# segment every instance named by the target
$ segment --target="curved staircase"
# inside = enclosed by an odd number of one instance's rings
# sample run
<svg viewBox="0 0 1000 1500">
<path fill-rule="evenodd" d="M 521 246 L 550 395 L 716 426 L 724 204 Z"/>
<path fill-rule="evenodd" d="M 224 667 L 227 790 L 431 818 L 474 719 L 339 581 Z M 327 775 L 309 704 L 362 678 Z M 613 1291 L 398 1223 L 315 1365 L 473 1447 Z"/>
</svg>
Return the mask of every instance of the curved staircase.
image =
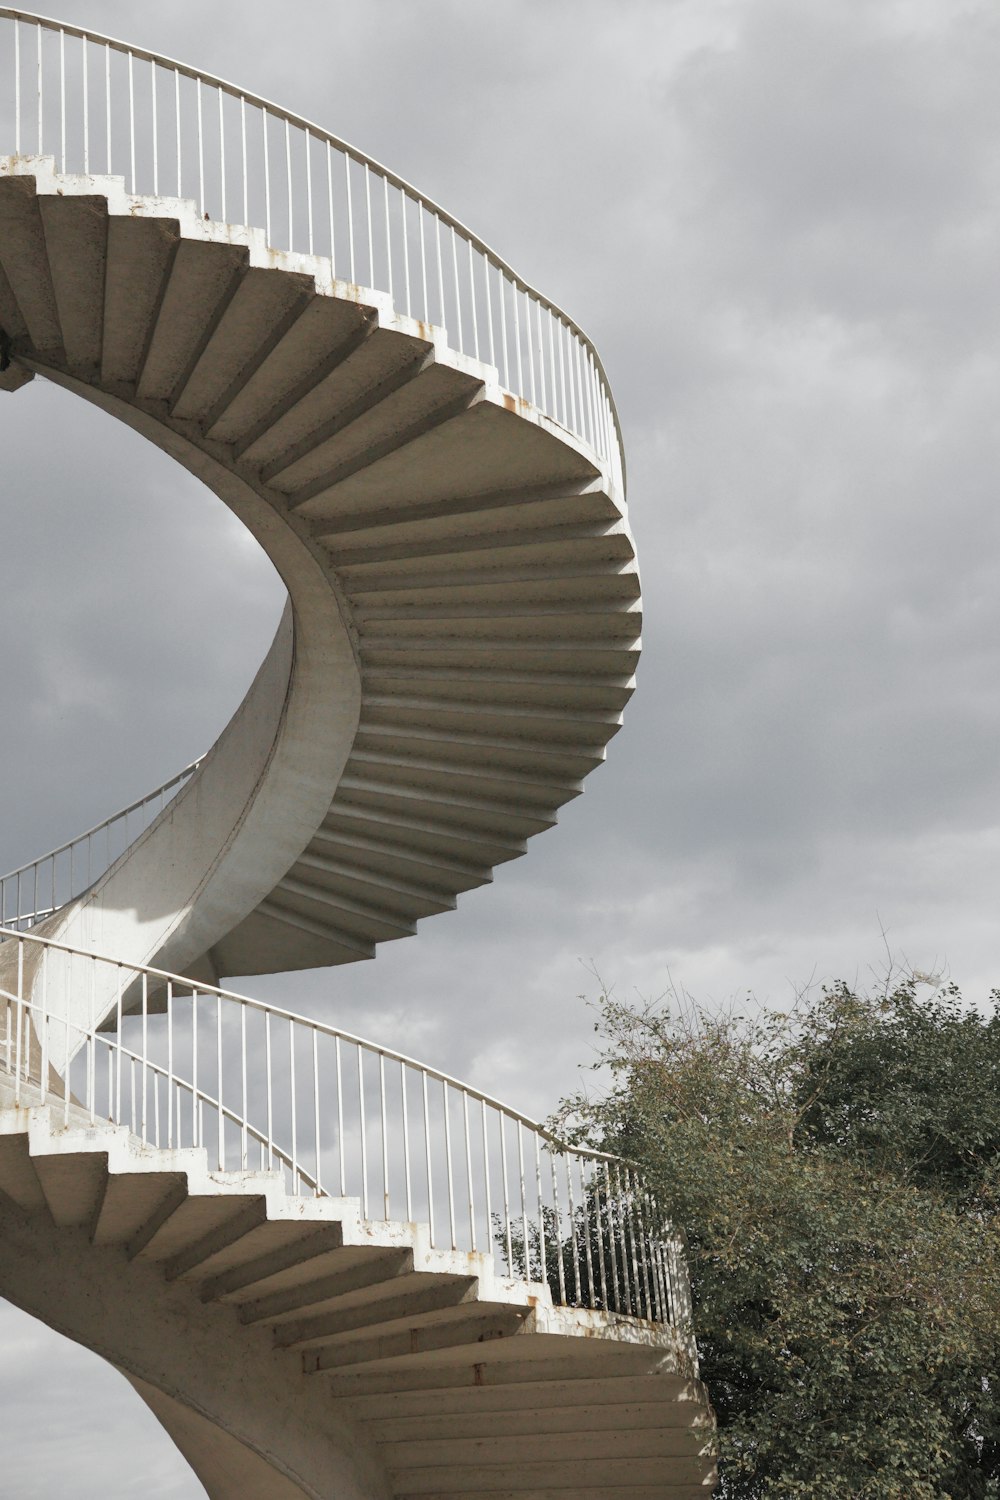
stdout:
<svg viewBox="0 0 1000 1500">
<path fill-rule="evenodd" d="M 0 7 L 0 85 L 13 108 L 13 138 L 0 162 L 0 392 L 15 393 L 41 374 L 126 421 L 204 481 L 247 525 L 282 574 L 289 602 L 272 646 L 240 708 L 207 755 L 147 797 L 0 882 L 0 1202 L 2 1291 L 124 1369 L 214 1495 L 681 1497 L 711 1489 L 710 1417 L 689 1333 L 685 1274 L 677 1242 L 631 1167 L 567 1146 L 507 1107 L 395 1052 L 218 989 L 221 977 L 357 961 L 454 903 L 555 821 L 619 726 L 639 647 L 639 583 L 626 513 L 619 425 L 600 359 L 578 327 L 453 218 L 383 167 L 309 122 L 182 65 L 82 30 Z"/>
</svg>

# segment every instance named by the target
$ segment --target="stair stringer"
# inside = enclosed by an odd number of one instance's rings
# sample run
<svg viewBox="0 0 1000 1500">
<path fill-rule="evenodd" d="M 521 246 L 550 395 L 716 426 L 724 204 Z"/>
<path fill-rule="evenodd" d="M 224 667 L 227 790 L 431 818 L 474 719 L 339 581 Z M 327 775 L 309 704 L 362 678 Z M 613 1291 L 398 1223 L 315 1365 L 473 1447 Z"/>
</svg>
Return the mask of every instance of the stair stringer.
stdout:
<svg viewBox="0 0 1000 1500">
<path fill-rule="evenodd" d="M 350 617 L 327 559 L 293 519 L 280 517 L 244 478 L 148 412 L 62 372 L 46 370 L 47 377 L 125 422 L 173 457 L 222 498 L 264 546 L 289 591 L 289 601 L 273 643 L 244 700 L 193 777 L 162 813 L 84 895 L 38 925 L 39 934 L 75 947 L 113 954 L 125 964 L 152 964 L 215 980 L 207 952 L 259 905 L 298 857 L 327 813 L 354 742 L 361 706 L 361 681 Z M 118 998 L 109 974 L 104 990 L 85 994 L 71 984 L 66 986 L 67 1019 L 84 1028 L 111 1016 Z"/>
</svg>

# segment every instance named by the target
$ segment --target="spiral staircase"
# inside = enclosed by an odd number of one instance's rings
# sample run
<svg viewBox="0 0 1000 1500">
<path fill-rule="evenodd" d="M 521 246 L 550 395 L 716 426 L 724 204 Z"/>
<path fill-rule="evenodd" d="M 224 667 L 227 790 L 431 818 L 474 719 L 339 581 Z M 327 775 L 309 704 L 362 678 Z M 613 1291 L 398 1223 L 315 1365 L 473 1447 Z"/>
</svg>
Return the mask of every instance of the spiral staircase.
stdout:
<svg viewBox="0 0 1000 1500">
<path fill-rule="evenodd" d="M 289 602 L 273 644 L 240 708 L 207 755 L 145 799 L 0 881 L 0 1292 L 115 1363 L 161 1420 L 213 1497 L 684 1497 L 712 1490 L 711 1413 L 697 1374 L 682 1253 L 648 1189 L 629 1165 L 567 1145 L 508 1107 L 395 1051 L 220 989 L 221 978 L 357 961 L 454 903 L 555 821 L 618 727 L 638 652 L 639 583 L 627 520 L 618 419 L 598 355 L 578 327 L 459 223 L 388 170 L 309 122 L 188 67 L 87 31 L 0 8 L 0 220 L 0 391 L 12 395 L 40 375 L 132 425 L 210 487 L 259 539 L 285 582 Z"/>
</svg>

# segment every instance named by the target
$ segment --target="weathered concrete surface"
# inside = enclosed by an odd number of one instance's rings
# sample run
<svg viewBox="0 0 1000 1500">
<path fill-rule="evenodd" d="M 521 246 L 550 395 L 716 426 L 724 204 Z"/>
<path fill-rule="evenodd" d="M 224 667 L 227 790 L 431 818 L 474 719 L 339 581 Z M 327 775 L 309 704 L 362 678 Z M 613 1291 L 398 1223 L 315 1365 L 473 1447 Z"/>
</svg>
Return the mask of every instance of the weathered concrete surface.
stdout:
<svg viewBox="0 0 1000 1500">
<path fill-rule="evenodd" d="M 71 1104 L 66 1127 L 61 1106 L 12 1108 L 12 1085 L 0 1086 L 0 1294 L 108 1359 L 127 1376 L 181 1448 L 215 1500 L 291 1500 L 291 1496 L 376 1500 L 420 1494 L 577 1495 L 587 1500 L 677 1500 L 712 1487 L 711 1415 L 678 1331 L 630 1318 L 552 1306 L 548 1289 L 500 1277 L 488 1256 L 432 1249 L 426 1225 L 363 1221 L 356 1200 L 289 1198 L 276 1172 L 210 1173 L 203 1150 L 155 1150 Z"/>
<path fill-rule="evenodd" d="M 205 221 L 188 201 L 128 196 L 120 178 L 60 176 L 49 158 L 0 158 L 0 276 L 13 358 L 134 426 L 200 478 L 243 520 L 272 558 L 290 592 L 291 636 L 283 629 L 242 709 L 172 808 L 84 899 L 46 925 L 51 936 L 206 979 L 369 958 L 378 943 L 411 934 L 419 918 L 452 908 L 459 892 L 488 881 L 495 864 L 518 856 L 600 761 L 631 691 L 640 624 L 635 556 L 619 484 L 581 440 L 500 387 L 497 369 L 451 350 L 445 332 L 401 315 L 384 293 L 333 281 L 328 260 L 269 250 L 260 231 Z"/>
</svg>

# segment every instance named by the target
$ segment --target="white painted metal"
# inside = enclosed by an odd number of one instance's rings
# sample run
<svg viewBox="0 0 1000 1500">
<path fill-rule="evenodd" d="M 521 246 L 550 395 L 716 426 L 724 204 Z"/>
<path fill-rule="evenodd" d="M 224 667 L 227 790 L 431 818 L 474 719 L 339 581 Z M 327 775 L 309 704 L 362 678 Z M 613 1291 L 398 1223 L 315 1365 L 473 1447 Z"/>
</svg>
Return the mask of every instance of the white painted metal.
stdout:
<svg viewBox="0 0 1000 1500">
<path fill-rule="evenodd" d="M 199 757 L 158 787 L 114 813 L 88 830 L 27 864 L 0 876 L 0 926 L 24 930 L 33 926 L 82 893 L 107 871 L 118 857 L 163 811 L 168 801 L 177 794 L 201 765 L 203 757 Z"/>
<path fill-rule="evenodd" d="M 268 243 L 279 249 L 329 255 L 336 275 L 355 283 L 357 250 L 364 247 L 369 285 L 393 293 L 394 263 L 402 266 L 408 315 L 449 330 L 454 347 L 478 360 L 480 318 L 493 350 L 498 332 L 505 346 L 512 325 L 517 353 L 513 370 L 504 361 L 504 381 L 513 395 L 535 404 L 590 446 L 624 484 L 624 463 L 617 412 L 599 356 L 581 329 L 553 303 L 531 287 L 475 234 L 397 175 L 352 146 L 300 116 L 178 62 L 107 37 L 14 8 L 0 7 L 0 51 L 13 59 L 16 153 L 44 155 L 45 118 L 57 108 L 64 140 L 68 116 L 69 157 L 63 144 L 61 171 L 90 173 L 90 137 L 102 133 L 108 175 L 124 170 L 126 156 L 132 193 L 159 194 L 161 151 L 159 121 L 164 95 L 173 111 L 173 161 L 165 178 L 175 182 L 178 199 L 196 190 L 200 214 L 226 223 L 227 202 L 242 202 L 244 224 L 262 202 Z M 556 341 L 564 338 L 579 372 L 579 403 L 570 422 L 557 401 Z M 332 151 L 342 159 L 347 192 L 333 191 L 335 172 L 314 173 L 325 201 L 315 199 L 313 163 Z M 104 112 L 92 117 L 89 92 L 97 47 L 103 49 Z M 437 299 L 429 298 L 422 250 L 428 231 L 436 260 Z M 193 162 L 182 150 L 182 124 L 193 112 L 197 121 L 197 156 Z M 245 109 L 260 115 L 260 151 L 246 150 Z M 363 213 L 359 224 L 351 191 L 352 164 L 364 173 Z M 488 287 L 491 270 L 499 276 L 499 331 Z M 34 68 L 24 62 L 21 32 L 34 33 Z M 406 205 L 418 216 L 418 253 L 411 248 Z M 148 86 L 135 83 L 134 62 L 149 63 Z M 79 80 L 80 97 L 67 97 L 66 72 Z M 441 225 L 450 231 L 450 252 L 442 254 Z M 411 289 L 420 286 L 423 295 L 410 314 Z M 215 96 L 215 108 L 203 109 L 204 92 Z M 372 177 L 382 185 L 373 206 Z M 223 108 L 227 99 L 239 104 L 239 113 Z M 24 70 L 35 73 L 31 84 L 21 81 Z M 157 79 L 162 78 L 158 111 Z"/>
<path fill-rule="evenodd" d="M 287 1494 L 272 1474 L 286 1438 L 266 1438 L 266 1472 L 247 1490 L 217 1430 L 205 1438 L 184 1401 L 240 1442 L 241 1403 L 212 1414 L 243 1348 L 229 1331 L 194 1372 L 149 1361 L 159 1306 L 206 1344 L 188 1305 L 137 1272 L 142 1349 L 125 1320 L 112 1348 L 86 1319 L 104 1292 L 103 1246 L 197 1286 L 198 1305 L 235 1301 L 241 1324 L 273 1323 L 266 1353 L 299 1349 L 283 1399 L 290 1429 L 305 1401 L 301 1375 L 322 1375 L 350 1420 L 420 1416 L 422 1396 L 448 1392 L 445 1423 L 429 1446 L 391 1438 L 365 1496 L 475 1493 L 579 1493 L 581 1500 L 702 1494 L 712 1475 L 700 1436 L 677 1444 L 657 1414 L 653 1444 L 631 1455 L 567 1412 L 558 1470 L 547 1412 L 592 1401 L 673 1401 L 696 1370 L 683 1253 L 634 1166 L 568 1144 L 504 1104 L 390 1048 L 216 987 L 219 976 L 356 961 L 442 910 L 552 823 L 617 730 L 638 652 L 638 579 L 627 521 L 618 419 L 599 357 L 577 325 L 457 221 L 387 169 L 305 119 L 176 62 L 84 30 L 0 6 L 0 94 L 13 99 L 14 156 L 0 156 L 0 391 L 42 374 L 132 425 L 206 482 L 262 542 L 289 590 L 289 609 L 251 691 L 211 752 L 139 802 L 0 882 L 0 1264 L 25 1305 L 59 1319 L 117 1360 L 220 1498 Z M 470 1391 L 483 1422 L 491 1383 L 529 1386 L 534 1454 L 524 1459 L 517 1425 L 472 1461 L 462 1425 Z M 87 1229 L 78 1297 L 64 1264 L 63 1226 Z M 704 1392 L 689 1386 L 685 1398 L 703 1421 Z M 633 1396 L 611 1394 L 623 1374 Z"/>
<path fill-rule="evenodd" d="M 322 1196 L 339 1163 L 340 1192 L 360 1199 L 363 1217 L 390 1221 L 392 1201 L 406 1201 L 408 1220 L 427 1224 L 430 1245 L 468 1252 L 486 1248 L 507 1277 L 548 1285 L 555 1302 L 688 1327 L 689 1290 L 672 1229 L 655 1214 L 651 1197 L 635 1171 L 605 1154 L 570 1146 L 539 1124 L 488 1095 L 390 1048 L 253 999 L 9 929 L 0 934 L 0 1064 L 13 1083 L 13 1102 L 57 1103 L 66 1124 L 83 1109 L 90 1121 L 128 1125 L 143 1143 L 164 1151 L 204 1146 L 217 1171 L 280 1168 L 292 1195 Z M 105 993 L 112 986 L 119 996 L 113 1033 L 71 1021 L 64 995 Z M 410 1140 L 423 1134 L 425 1174 L 411 1173 Z M 503 1200 L 494 1210 L 488 1188 L 501 1165 Z M 469 1129 L 469 1104 L 481 1112 L 482 1140 Z M 158 991 L 167 995 L 166 1014 L 151 1015 L 151 1000 Z M 399 1093 L 387 1089 L 386 1062 L 398 1067 Z M 518 1162 L 513 1184 L 505 1169 L 511 1142 Z M 437 1108 L 428 1099 L 428 1081 L 441 1087 Z M 68 1053 L 73 1059 L 64 1080 L 57 1068 Z M 373 1169 L 370 1137 L 377 1139 L 379 1165 Z M 461 1120 L 461 1146 L 457 1148 L 452 1124 Z"/>
</svg>

